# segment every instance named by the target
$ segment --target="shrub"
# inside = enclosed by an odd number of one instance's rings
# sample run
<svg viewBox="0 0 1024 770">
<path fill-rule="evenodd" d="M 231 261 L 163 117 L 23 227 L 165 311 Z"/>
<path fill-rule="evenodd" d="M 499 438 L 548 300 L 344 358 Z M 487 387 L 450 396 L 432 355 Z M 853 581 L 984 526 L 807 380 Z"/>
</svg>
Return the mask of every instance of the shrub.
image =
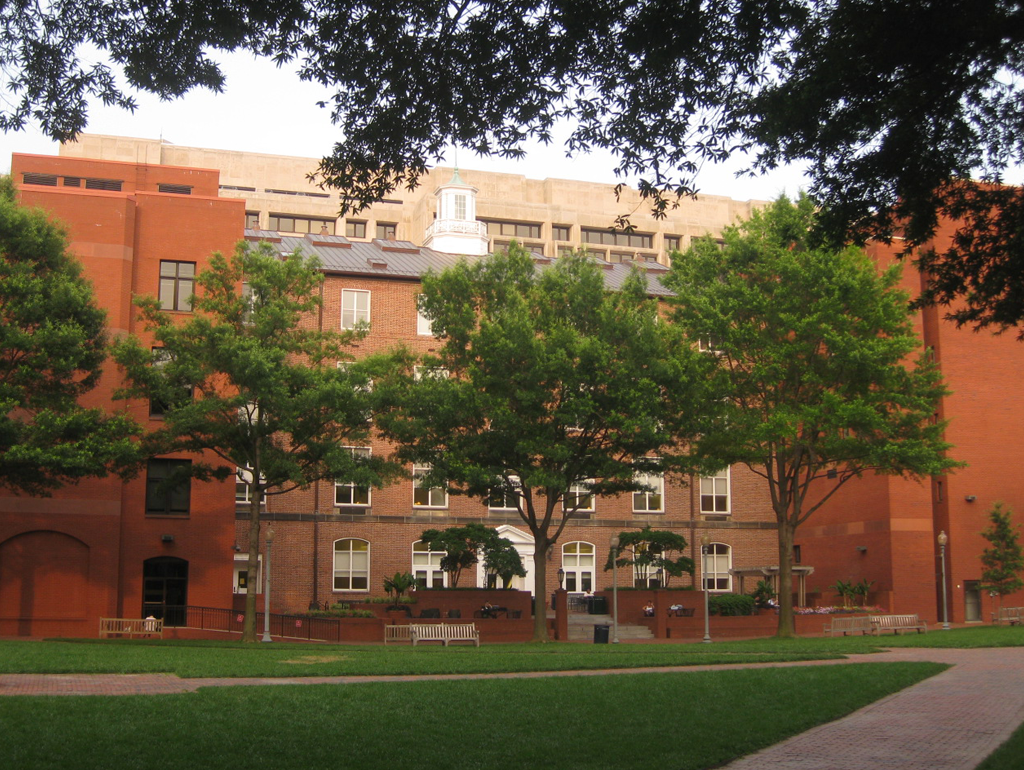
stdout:
<svg viewBox="0 0 1024 770">
<path fill-rule="evenodd" d="M 752 615 L 755 608 L 755 601 L 752 596 L 737 594 L 722 594 L 709 597 L 709 611 L 711 615 L 731 616 Z"/>
</svg>

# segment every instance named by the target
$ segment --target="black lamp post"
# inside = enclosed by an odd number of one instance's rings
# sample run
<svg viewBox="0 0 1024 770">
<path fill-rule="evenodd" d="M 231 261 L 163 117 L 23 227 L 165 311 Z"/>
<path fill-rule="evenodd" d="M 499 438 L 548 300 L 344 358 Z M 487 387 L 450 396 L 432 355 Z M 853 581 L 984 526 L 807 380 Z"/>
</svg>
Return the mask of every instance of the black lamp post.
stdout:
<svg viewBox="0 0 1024 770">
<path fill-rule="evenodd" d="M 558 581 L 560 591 L 563 587 L 565 574 L 564 568 L 560 567 L 557 572 Z"/>
</svg>

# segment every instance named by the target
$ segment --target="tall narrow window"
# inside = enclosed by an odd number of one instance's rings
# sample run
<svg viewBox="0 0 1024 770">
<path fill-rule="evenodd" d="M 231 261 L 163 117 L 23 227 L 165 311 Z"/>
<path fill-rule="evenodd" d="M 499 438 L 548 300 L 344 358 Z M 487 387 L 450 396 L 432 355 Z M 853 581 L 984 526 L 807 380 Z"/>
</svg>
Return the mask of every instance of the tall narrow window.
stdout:
<svg viewBox="0 0 1024 770">
<path fill-rule="evenodd" d="M 335 505 L 340 507 L 353 506 L 368 507 L 371 503 L 371 491 L 369 486 L 364 486 L 351 482 L 336 481 L 335 486 Z M 369 458 L 371 451 L 369 447 L 350 447 L 349 450 L 355 458 Z"/>
<path fill-rule="evenodd" d="M 192 307 L 191 300 L 194 290 L 196 262 L 160 261 L 159 298 L 162 310 L 181 311 L 191 311 Z"/>
<path fill-rule="evenodd" d="M 369 591 L 369 560 L 370 550 L 368 541 L 352 538 L 335 541 L 334 546 L 334 591 Z"/>
<path fill-rule="evenodd" d="M 344 289 L 342 293 L 341 327 L 345 329 L 353 329 L 362 324 L 370 324 L 370 291 Z"/>
<path fill-rule="evenodd" d="M 563 498 L 563 509 L 567 511 L 595 511 L 594 494 L 590 491 L 588 482 L 582 482 L 577 484 L 572 485 Z"/>
<path fill-rule="evenodd" d="M 700 513 L 705 514 L 726 514 L 730 513 L 729 470 L 726 469 L 713 476 L 700 478 Z"/>
<path fill-rule="evenodd" d="M 722 543 L 710 543 L 703 558 L 702 577 L 703 589 L 710 591 L 727 592 L 731 590 L 732 584 L 732 578 L 729 571 L 732 564 L 731 547 Z"/>
<path fill-rule="evenodd" d="M 465 195 L 458 194 L 454 196 L 454 219 L 459 220 L 467 220 L 467 196 Z"/>
<path fill-rule="evenodd" d="M 422 299 L 423 295 L 417 295 L 417 335 L 426 336 L 432 336 L 432 322 L 423 312 L 421 308 Z"/>
<path fill-rule="evenodd" d="M 596 550 L 594 544 L 580 541 L 566 543 L 562 550 L 562 566 L 565 576 L 565 588 L 568 592 L 584 593 L 594 591 L 595 559 Z"/>
<path fill-rule="evenodd" d="M 412 548 L 412 573 L 416 580 L 417 585 L 421 588 L 443 588 L 446 584 L 446 573 L 440 568 L 441 560 L 446 555 L 446 551 L 431 551 L 428 544 L 422 541 L 415 541 Z"/>
</svg>

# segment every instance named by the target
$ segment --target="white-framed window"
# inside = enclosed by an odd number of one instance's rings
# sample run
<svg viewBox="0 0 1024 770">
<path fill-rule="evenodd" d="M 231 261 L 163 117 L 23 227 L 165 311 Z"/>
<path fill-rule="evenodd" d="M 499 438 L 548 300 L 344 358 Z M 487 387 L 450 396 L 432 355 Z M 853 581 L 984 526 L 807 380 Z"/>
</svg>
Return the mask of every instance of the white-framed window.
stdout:
<svg viewBox="0 0 1024 770">
<path fill-rule="evenodd" d="M 646 491 L 638 491 L 633 493 L 633 511 L 644 513 L 659 513 L 664 511 L 664 479 L 663 474 L 636 474 L 636 482 L 650 489 Z"/>
<path fill-rule="evenodd" d="M 341 329 L 354 329 L 357 325 L 370 323 L 370 292 L 366 290 L 342 289 Z"/>
<path fill-rule="evenodd" d="M 414 492 L 413 507 L 418 508 L 446 508 L 448 504 L 448 496 L 445 487 L 430 486 L 422 479 L 431 470 L 430 466 L 422 465 L 413 465 L 413 482 Z"/>
<path fill-rule="evenodd" d="M 421 294 L 417 296 L 417 319 L 416 334 L 422 336 L 433 336 L 431 320 L 425 315 L 420 307 L 423 295 Z"/>
<path fill-rule="evenodd" d="M 518 501 L 520 497 L 519 493 L 511 489 L 493 489 L 488 499 L 488 507 L 491 510 L 508 511 L 519 511 Z M 509 481 L 516 491 L 520 488 L 520 479 L 516 476 L 510 476 Z"/>
<path fill-rule="evenodd" d="M 369 570 L 370 544 L 366 540 L 350 538 L 335 540 L 334 547 L 333 574 L 333 586 L 335 591 L 360 591 L 365 592 L 369 590 Z"/>
<path fill-rule="evenodd" d="M 414 379 L 418 381 L 425 379 L 445 380 L 450 377 L 450 373 L 448 369 L 441 367 L 437 367 L 416 365 L 414 368 Z"/>
<path fill-rule="evenodd" d="M 708 544 L 707 553 L 703 555 L 702 574 L 702 584 L 704 589 L 713 592 L 728 592 L 732 590 L 732 577 L 729 571 L 732 565 L 731 547 L 723 543 L 716 542 Z"/>
<path fill-rule="evenodd" d="M 249 484 L 253 477 L 253 472 L 251 468 L 236 467 L 236 489 L 235 500 L 237 505 L 248 505 L 251 501 L 251 490 Z M 265 477 L 261 474 L 261 481 L 265 481 Z"/>
<path fill-rule="evenodd" d="M 563 509 L 569 511 L 574 510 L 584 512 L 591 512 L 595 510 L 595 501 L 594 496 L 589 487 L 592 481 L 587 481 L 572 485 L 566 493 L 563 499 Z"/>
<path fill-rule="evenodd" d="M 728 468 L 712 476 L 702 477 L 700 481 L 700 513 L 705 514 L 730 514 L 730 473 Z"/>
<path fill-rule="evenodd" d="M 423 541 L 415 541 L 412 547 L 412 573 L 416 580 L 417 586 L 421 588 L 442 588 L 446 586 L 447 574 L 441 570 L 441 559 L 446 555 L 446 551 L 431 551 L 428 544 Z"/>
<path fill-rule="evenodd" d="M 578 541 L 565 543 L 562 549 L 562 568 L 565 574 L 564 583 L 565 590 L 571 593 L 584 593 L 593 591 L 596 563 L 596 548 L 592 543 Z"/>
<path fill-rule="evenodd" d="M 459 220 L 467 220 L 467 196 L 463 194 L 456 194 L 453 199 L 454 203 L 454 219 Z"/>
<path fill-rule="evenodd" d="M 369 486 L 364 486 L 349 482 L 335 481 L 335 506 L 342 507 L 356 506 L 367 507 L 371 505 L 371 490 Z M 370 447 L 346 447 L 355 458 L 369 458 L 371 451 Z"/>
<path fill-rule="evenodd" d="M 717 338 L 710 336 L 698 338 L 698 348 L 700 351 L 715 354 L 720 354 L 721 352 L 720 342 Z"/>
</svg>

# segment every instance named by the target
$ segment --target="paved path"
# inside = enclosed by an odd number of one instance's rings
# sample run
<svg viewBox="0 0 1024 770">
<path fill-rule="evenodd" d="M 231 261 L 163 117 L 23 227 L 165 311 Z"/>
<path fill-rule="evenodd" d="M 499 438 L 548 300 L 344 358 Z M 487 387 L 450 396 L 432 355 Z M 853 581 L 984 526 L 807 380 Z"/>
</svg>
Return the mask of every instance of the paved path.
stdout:
<svg viewBox="0 0 1024 770">
<path fill-rule="evenodd" d="M 974 650 L 907 648 L 871 655 L 852 655 L 845 662 L 937 661 L 954 665 L 950 670 L 870 705 L 842 719 L 818 727 L 730 764 L 722 770 L 873 770 L 898 766 L 902 770 L 972 770 L 1024 721 L 1024 647 Z M 739 666 L 698 666 L 518 674 L 437 675 L 420 677 L 404 676 L 256 678 L 210 678 L 184 679 L 165 674 L 113 675 L 0 675 L 0 696 L 23 695 L 110 695 L 161 694 L 191 692 L 204 687 L 313 684 L 352 684 L 363 682 L 569 676 L 599 676 L 653 672 L 679 672 L 730 669 Z M 742 667 L 833 665 L 838 661 L 811 661 L 798 663 L 754 664 Z"/>
</svg>

